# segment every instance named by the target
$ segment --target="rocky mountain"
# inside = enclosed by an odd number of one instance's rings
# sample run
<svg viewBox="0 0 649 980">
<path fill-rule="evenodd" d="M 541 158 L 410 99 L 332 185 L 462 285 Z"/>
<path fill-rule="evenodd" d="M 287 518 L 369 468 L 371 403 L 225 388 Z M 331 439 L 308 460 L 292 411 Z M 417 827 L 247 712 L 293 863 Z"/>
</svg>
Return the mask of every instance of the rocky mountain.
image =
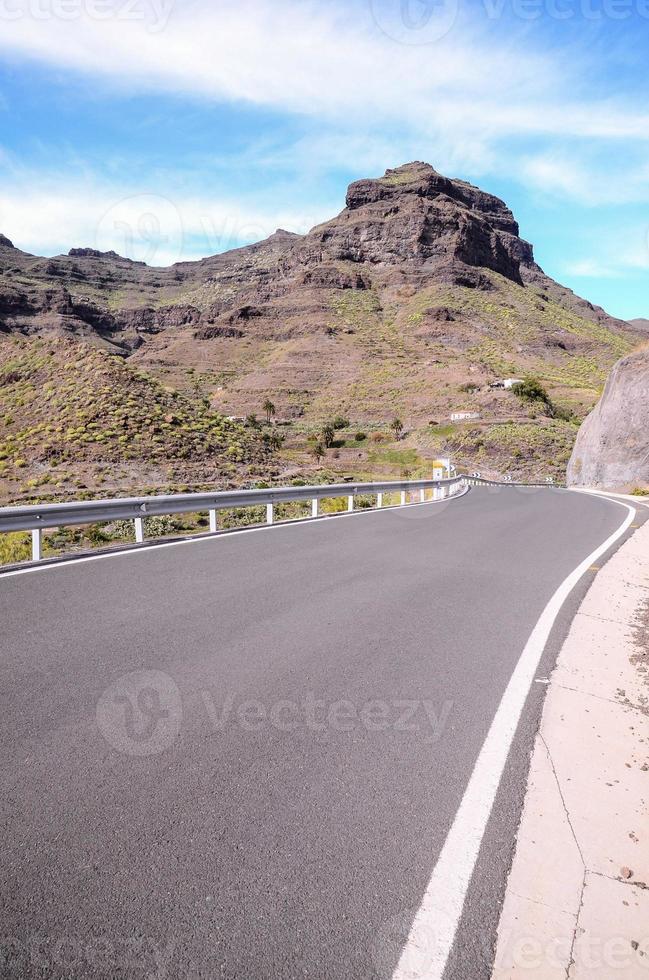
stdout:
<svg viewBox="0 0 649 980">
<path fill-rule="evenodd" d="M 649 332 L 649 319 L 635 319 L 630 321 L 631 326 L 636 330 Z"/>
<path fill-rule="evenodd" d="M 570 485 L 597 487 L 620 490 L 649 487 L 649 348 L 646 347 L 621 361 L 614 367 L 601 400 L 580 428 L 568 470 L 568 481 Z"/>
<path fill-rule="evenodd" d="M 170 389 L 208 399 L 213 411 L 242 418 L 271 400 L 286 426 L 286 463 L 300 467 L 309 459 L 309 439 L 333 414 L 344 415 L 369 438 L 359 446 L 346 437 L 326 461 L 334 473 L 392 474 L 425 470 L 436 453 L 451 453 L 466 465 L 522 475 L 564 472 L 579 422 L 595 404 L 612 364 L 636 347 L 643 333 L 632 325 L 617 320 L 548 278 L 535 261 L 532 246 L 521 238 L 513 214 L 501 200 L 465 182 L 444 177 L 427 164 L 415 162 L 350 186 L 343 212 L 303 236 L 280 230 L 263 242 L 162 270 L 90 248 L 72 248 L 68 255 L 45 259 L 27 254 L 0 236 L 0 334 L 55 341 L 60 337 L 115 354 Z M 549 393 L 547 401 L 524 400 L 496 386 L 504 378 L 536 376 Z M 389 422 L 397 414 L 409 433 L 399 446 L 388 446 Z"/>
</svg>

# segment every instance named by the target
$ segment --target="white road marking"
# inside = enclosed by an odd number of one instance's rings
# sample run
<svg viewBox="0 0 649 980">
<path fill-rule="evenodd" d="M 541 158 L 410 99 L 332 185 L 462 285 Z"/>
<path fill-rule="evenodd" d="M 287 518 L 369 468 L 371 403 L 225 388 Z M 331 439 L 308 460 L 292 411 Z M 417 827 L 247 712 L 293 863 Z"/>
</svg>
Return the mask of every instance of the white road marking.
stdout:
<svg viewBox="0 0 649 980">
<path fill-rule="evenodd" d="M 310 525 L 314 523 L 342 518 L 350 519 L 374 514 L 395 512 L 414 507 L 421 507 L 423 503 L 417 502 L 411 504 L 386 506 L 379 508 L 359 509 L 353 512 L 347 511 L 325 515 L 315 518 L 306 518 L 233 530 L 210 535 L 204 534 L 188 539 L 157 544 L 147 544 L 143 546 L 74 558 L 62 558 L 49 564 L 35 564 L 28 567 L 4 572 L 0 569 L 0 582 L 5 578 L 65 568 L 74 565 L 119 557 L 139 556 L 162 549 L 202 543 L 255 532 L 276 532 L 282 529 Z M 444 504 L 461 498 L 469 492 L 469 487 L 461 492 L 438 501 L 430 500 L 425 502 L 424 506 Z"/>
<path fill-rule="evenodd" d="M 561 584 L 544 610 L 526 644 L 501 701 L 428 885 L 392 980 L 442 980 L 461 917 L 468 889 L 508 756 L 525 703 L 552 629 L 566 599 L 590 567 L 624 535 L 636 517 L 636 509 L 618 500 L 611 500 L 630 512 L 618 530 L 580 564 Z"/>
<path fill-rule="evenodd" d="M 640 505 L 645 507 L 649 507 L 649 498 L 643 500 L 642 496 L 637 496 L 630 494 L 618 493 L 610 491 L 597 490 L 588 488 L 582 488 L 570 487 L 571 492 L 577 492 L 619 500 L 632 501 L 636 506 Z"/>
</svg>

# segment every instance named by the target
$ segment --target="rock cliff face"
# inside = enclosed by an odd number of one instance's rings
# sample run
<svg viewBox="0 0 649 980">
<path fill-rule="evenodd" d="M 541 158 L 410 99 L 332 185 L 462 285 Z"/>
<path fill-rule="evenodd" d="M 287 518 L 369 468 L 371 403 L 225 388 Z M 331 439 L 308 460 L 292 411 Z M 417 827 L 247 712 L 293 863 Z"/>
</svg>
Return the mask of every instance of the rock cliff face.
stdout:
<svg viewBox="0 0 649 980">
<path fill-rule="evenodd" d="M 491 269 L 521 284 L 520 262 L 533 263 L 532 247 L 519 238 L 519 228 L 511 212 L 502 201 L 468 184 L 443 177 L 427 164 L 415 163 L 386 173 L 382 179 L 358 181 L 350 186 L 346 201 L 346 209 L 335 219 L 311 231 L 297 252 L 300 261 L 348 261 L 386 267 L 416 266 L 429 275 L 450 274 L 455 263 Z"/>
<path fill-rule="evenodd" d="M 384 294 L 408 286 L 419 293 L 428 287 L 455 287 L 494 292 L 492 273 L 516 285 L 537 287 L 547 300 L 557 300 L 570 311 L 617 330 L 632 330 L 550 280 L 535 263 L 532 246 L 521 238 L 515 217 L 501 200 L 465 182 L 443 177 L 428 164 L 417 162 L 387 171 L 383 178 L 362 180 L 350 185 L 344 211 L 302 237 L 280 229 L 266 241 L 194 262 L 183 262 L 164 270 L 93 248 L 72 248 L 66 256 L 43 259 L 21 251 L 0 234 L 0 330 L 42 335 L 50 333 L 84 337 L 128 355 L 152 335 L 169 330 L 172 343 L 181 327 L 194 326 L 198 339 L 243 337 L 239 322 L 248 323 L 246 334 L 278 340 L 328 329 L 337 292 L 375 292 L 378 310 L 397 297 Z"/>
<path fill-rule="evenodd" d="M 608 381 L 602 399 L 580 428 L 568 469 L 568 485 L 598 487 L 606 489 L 630 489 L 649 485 L 649 348 L 645 348 L 620 361 L 614 368 Z"/>
</svg>

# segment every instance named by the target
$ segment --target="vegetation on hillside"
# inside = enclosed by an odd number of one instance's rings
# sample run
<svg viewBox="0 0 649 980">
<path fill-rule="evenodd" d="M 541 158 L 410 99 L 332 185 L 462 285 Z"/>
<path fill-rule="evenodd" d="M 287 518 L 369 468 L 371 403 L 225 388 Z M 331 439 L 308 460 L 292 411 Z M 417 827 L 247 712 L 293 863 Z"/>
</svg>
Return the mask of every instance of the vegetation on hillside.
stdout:
<svg viewBox="0 0 649 980">
<path fill-rule="evenodd" d="M 256 431 L 228 420 L 211 409 L 209 402 L 189 397 L 169 389 L 116 356 L 70 340 L 39 340 L 11 337 L 0 341 L 0 480 L 6 488 L 5 497 L 84 484 L 84 474 L 89 476 L 88 485 L 119 484 L 119 476 L 136 467 L 142 484 L 148 474 L 178 481 L 209 474 L 214 478 L 237 474 L 238 469 L 255 464 L 260 467 L 277 446 L 273 439 L 264 441 Z"/>
</svg>

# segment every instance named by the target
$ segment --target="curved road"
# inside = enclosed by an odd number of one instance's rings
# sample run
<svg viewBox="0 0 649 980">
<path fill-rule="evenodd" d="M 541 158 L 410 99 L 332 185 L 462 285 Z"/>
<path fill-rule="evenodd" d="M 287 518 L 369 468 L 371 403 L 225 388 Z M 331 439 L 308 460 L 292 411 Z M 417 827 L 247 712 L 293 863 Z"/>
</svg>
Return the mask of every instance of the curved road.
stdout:
<svg viewBox="0 0 649 980">
<path fill-rule="evenodd" d="M 477 489 L 455 501 L 278 527 L 0 577 L 2 774 L 0 801 L 3 829 L 0 947 L 1 977 L 199 978 L 390 978 L 508 681 L 538 617 L 563 579 L 622 524 L 627 512 L 610 500 L 553 490 Z M 533 684 L 488 828 L 446 975 L 454 980 L 488 978 L 495 929 L 523 793 L 528 756 L 544 688 Z M 576 595 L 563 612 L 538 677 L 543 680 L 573 611 Z"/>
</svg>

